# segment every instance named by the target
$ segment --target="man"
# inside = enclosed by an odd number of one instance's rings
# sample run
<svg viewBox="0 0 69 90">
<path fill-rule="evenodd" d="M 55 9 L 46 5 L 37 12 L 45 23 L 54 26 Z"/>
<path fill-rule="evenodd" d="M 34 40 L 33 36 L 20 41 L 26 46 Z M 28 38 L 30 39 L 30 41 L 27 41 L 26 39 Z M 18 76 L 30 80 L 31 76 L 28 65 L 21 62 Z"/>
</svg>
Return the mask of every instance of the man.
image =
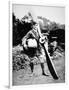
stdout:
<svg viewBox="0 0 69 90">
<path fill-rule="evenodd" d="M 31 70 L 33 72 L 34 69 L 34 64 L 32 60 L 32 58 L 34 58 L 34 56 L 37 56 L 39 58 L 40 64 L 42 69 L 42 75 L 49 76 L 45 74 L 45 71 L 44 71 L 44 62 L 45 62 L 46 58 L 44 59 L 45 56 L 44 50 L 41 44 L 40 44 L 41 41 L 39 39 L 41 38 L 39 36 L 38 30 L 37 30 L 38 28 L 37 28 L 37 24 L 33 25 L 33 29 L 31 30 L 25 35 L 25 37 L 24 36 L 22 40 L 23 49 L 25 54 L 26 53 L 30 57 L 31 60 L 30 60 L 30 68 L 31 68 Z M 39 53 L 39 55 L 37 55 Z M 39 52 L 37 53 L 37 52 Z"/>
</svg>

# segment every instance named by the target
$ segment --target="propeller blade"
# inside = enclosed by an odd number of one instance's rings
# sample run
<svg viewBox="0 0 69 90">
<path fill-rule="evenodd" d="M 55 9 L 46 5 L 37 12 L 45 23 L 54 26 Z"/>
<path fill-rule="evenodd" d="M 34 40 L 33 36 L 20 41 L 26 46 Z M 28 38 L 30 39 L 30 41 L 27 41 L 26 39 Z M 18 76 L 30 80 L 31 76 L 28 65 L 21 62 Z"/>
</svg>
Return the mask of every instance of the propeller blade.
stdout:
<svg viewBox="0 0 69 90">
<path fill-rule="evenodd" d="M 52 59 L 51 59 L 49 54 L 45 47 L 45 44 L 41 45 L 43 46 L 45 53 L 47 61 L 48 68 L 53 78 L 56 80 L 58 79 L 58 76 L 54 65 Z"/>
</svg>

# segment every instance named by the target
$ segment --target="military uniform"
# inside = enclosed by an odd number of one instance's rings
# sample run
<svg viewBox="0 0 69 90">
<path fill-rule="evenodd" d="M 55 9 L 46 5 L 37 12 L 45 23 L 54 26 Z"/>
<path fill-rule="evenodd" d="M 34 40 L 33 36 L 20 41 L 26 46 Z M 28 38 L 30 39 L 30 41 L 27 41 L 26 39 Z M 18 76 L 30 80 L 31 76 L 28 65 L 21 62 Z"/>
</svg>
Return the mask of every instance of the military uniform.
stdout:
<svg viewBox="0 0 69 90">
<path fill-rule="evenodd" d="M 40 38 L 39 35 L 37 28 L 35 28 L 37 27 L 33 28 L 33 30 L 30 30 L 25 36 L 22 40 L 22 43 L 24 51 L 30 58 L 30 67 L 32 72 L 33 72 L 34 66 L 34 60 L 36 60 L 36 64 L 38 62 L 37 59 L 34 59 L 35 55 L 37 57 L 41 66 L 42 70 L 42 74 L 46 76 L 49 76 L 45 74 L 44 67 L 44 62 L 46 62 L 46 59 L 44 50 L 42 46 L 39 41 Z M 32 43 L 32 47 L 30 47 L 28 46 L 28 42 L 27 41 L 32 38 L 32 40 L 35 39 L 37 43 L 37 47 L 35 44 L 35 47 Z"/>
<path fill-rule="evenodd" d="M 28 54 L 32 61 L 35 55 L 36 56 L 38 57 L 40 62 L 43 63 L 46 61 L 44 50 L 40 43 L 39 42 L 39 37 L 40 39 L 39 34 L 36 28 L 34 28 L 34 29 L 29 31 L 22 40 L 22 44 L 25 52 L 27 50 L 26 54 Z M 31 39 L 29 38 L 35 39 L 37 43 L 37 47 L 33 46 L 29 48 L 27 43 L 28 39 Z M 29 51 L 29 52 L 28 53 L 28 51 Z"/>
</svg>

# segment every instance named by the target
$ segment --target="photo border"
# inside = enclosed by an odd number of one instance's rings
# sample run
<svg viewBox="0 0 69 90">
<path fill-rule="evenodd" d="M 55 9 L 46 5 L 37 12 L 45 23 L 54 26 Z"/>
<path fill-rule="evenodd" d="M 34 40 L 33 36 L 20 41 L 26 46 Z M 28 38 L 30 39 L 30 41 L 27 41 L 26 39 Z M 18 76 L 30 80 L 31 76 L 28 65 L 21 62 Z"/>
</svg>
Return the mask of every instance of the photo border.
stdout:
<svg viewBox="0 0 69 90">
<path fill-rule="evenodd" d="M 64 7 L 65 8 L 65 30 L 66 30 L 66 4 L 56 4 L 56 5 L 55 4 L 49 4 L 49 3 L 46 4 L 46 3 L 41 3 L 41 2 L 39 4 L 38 3 L 34 3 L 34 4 L 29 2 L 27 3 L 27 2 L 25 3 L 23 1 L 17 1 L 15 0 L 15 1 L 9 1 L 9 22 L 10 24 L 9 24 L 9 88 L 12 88 L 12 87 L 17 87 L 12 85 L 12 6 L 13 4 L 34 5 L 34 6 L 48 6 L 51 7 L 52 6 L 52 7 Z M 66 61 L 65 61 L 65 83 L 57 83 L 57 84 L 63 84 L 64 85 L 67 84 L 67 76 L 66 73 L 67 73 L 67 70 L 66 70 Z M 51 85 L 48 83 L 48 85 Z M 53 83 L 53 86 L 55 83 Z M 23 86 L 20 86 L 20 87 L 23 87 Z M 25 86 L 27 86 L 26 84 Z M 65 38 L 65 39 L 67 39 Z M 65 35 L 66 36 L 66 35 Z M 65 40 L 66 41 L 66 40 Z M 66 60 L 66 59 L 65 59 Z M 43 85 L 43 84 L 42 84 Z M 46 85 L 46 84 L 45 84 Z"/>
</svg>

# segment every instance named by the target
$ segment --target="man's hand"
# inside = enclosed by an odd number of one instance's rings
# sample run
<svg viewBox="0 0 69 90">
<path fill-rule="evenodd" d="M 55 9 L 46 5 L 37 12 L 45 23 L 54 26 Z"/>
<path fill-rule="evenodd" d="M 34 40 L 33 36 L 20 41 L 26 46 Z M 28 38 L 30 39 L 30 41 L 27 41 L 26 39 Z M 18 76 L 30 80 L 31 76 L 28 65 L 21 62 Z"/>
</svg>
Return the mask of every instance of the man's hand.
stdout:
<svg viewBox="0 0 69 90">
<path fill-rule="evenodd" d="M 40 43 L 43 44 L 45 43 L 46 39 L 45 35 L 44 37 L 43 35 L 39 40 Z"/>
</svg>

